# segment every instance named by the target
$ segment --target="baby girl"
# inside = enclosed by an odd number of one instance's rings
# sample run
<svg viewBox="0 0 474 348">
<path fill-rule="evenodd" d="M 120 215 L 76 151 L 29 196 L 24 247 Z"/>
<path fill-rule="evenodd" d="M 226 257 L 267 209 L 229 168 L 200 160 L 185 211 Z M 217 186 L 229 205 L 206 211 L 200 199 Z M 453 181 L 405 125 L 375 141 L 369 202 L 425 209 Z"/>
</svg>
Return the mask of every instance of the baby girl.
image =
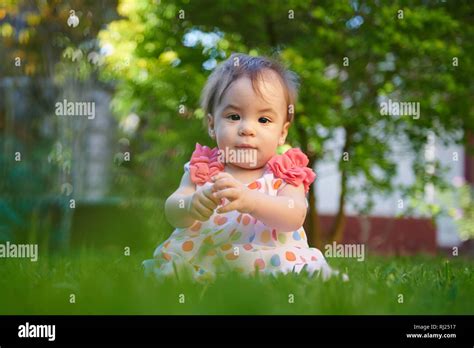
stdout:
<svg viewBox="0 0 474 348">
<path fill-rule="evenodd" d="M 190 271 L 196 280 L 214 279 L 217 274 L 234 270 L 245 275 L 301 272 L 304 268 L 310 274 L 321 273 L 325 278 L 334 272 L 328 265 L 319 249 L 309 248 L 303 227 L 308 205 L 307 197 L 308 189 L 317 176 L 308 166 L 308 157 L 295 147 L 278 156 L 277 147 L 284 145 L 293 117 L 298 85 L 296 75 L 278 63 L 264 57 L 253 57 L 242 54 L 233 54 L 230 58 L 217 67 L 208 80 L 202 94 L 202 106 L 207 115 L 209 136 L 218 143 L 216 148 L 211 148 L 197 144 L 190 160 L 184 166 L 184 173 L 179 188 L 166 200 L 165 211 L 168 221 L 176 228 L 169 238 L 156 249 L 153 260 L 145 262 L 146 269 L 159 277 L 179 274 L 183 271 Z"/>
</svg>

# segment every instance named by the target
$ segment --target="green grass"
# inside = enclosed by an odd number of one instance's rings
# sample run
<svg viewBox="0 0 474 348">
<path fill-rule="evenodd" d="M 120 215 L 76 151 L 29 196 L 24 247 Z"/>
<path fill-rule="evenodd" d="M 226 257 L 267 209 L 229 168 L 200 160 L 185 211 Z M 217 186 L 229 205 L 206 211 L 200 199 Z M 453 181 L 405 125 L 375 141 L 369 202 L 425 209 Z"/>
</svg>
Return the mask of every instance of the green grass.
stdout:
<svg viewBox="0 0 474 348">
<path fill-rule="evenodd" d="M 65 256 L 53 255 L 40 257 L 37 263 L 24 259 L 0 259 L 0 314 L 474 314 L 474 264 L 472 260 L 456 258 L 449 260 L 424 256 L 396 258 L 368 257 L 364 262 L 358 262 L 354 259 L 328 259 L 330 265 L 349 274 L 349 283 L 336 278 L 324 282 L 320 279 L 311 278 L 295 274 L 250 279 L 232 275 L 217 279 L 214 283 L 205 285 L 188 281 L 159 283 L 152 278 L 144 278 L 140 264 L 143 259 L 149 258 L 149 254 L 122 256 L 112 252 L 84 251 Z M 75 304 L 70 304 L 70 294 L 75 294 Z M 180 294 L 184 295 L 185 303 L 180 303 Z M 294 303 L 288 303 L 292 293 L 294 297 Z M 399 303 L 399 294 L 403 294 L 403 303 Z"/>
</svg>

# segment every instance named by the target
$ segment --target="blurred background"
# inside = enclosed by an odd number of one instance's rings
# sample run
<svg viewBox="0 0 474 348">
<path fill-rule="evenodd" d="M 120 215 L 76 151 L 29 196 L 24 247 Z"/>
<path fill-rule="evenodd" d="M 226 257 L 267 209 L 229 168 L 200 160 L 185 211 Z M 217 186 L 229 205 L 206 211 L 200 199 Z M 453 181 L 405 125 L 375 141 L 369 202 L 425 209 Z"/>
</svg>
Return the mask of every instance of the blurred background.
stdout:
<svg viewBox="0 0 474 348">
<path fill-rule="evenodd" d="M 168 1 L 150 0 L 90 1 L 26 1 L 0 0 L 0 241 L 40 243 L 42 250 L 65 251 L 82 246 L 110 250 L 129 248 L 149 253 L 174 230 L 164 217 L 164 201 L 177 187 L 196 142 L 214 147 L 207 134 L 204 113 L 199 107 L 199 95 L 209 73 L 233 52 L 278 57 L 301 77 L 300 98 L 285 149 L 298 146 L 307 154 L 318 177 L 309 194 L 310 208 L 304 225 L 311 245 L 321 248 L 335 241 L 339 243 L 364 243 L 369 253 L 388 255 L 437 254 L 474 255 L 474 210 L 472 186 L 474 182 L 474 84 L 474 5 L 468 1 L 279 1 Z M 382 115 L 381 104 L 387 101 L 420 103 L 420 115 Z M 58 102 L 86 103 L 94 106 L 95 116 L 58 112 Z"/>
</svg>

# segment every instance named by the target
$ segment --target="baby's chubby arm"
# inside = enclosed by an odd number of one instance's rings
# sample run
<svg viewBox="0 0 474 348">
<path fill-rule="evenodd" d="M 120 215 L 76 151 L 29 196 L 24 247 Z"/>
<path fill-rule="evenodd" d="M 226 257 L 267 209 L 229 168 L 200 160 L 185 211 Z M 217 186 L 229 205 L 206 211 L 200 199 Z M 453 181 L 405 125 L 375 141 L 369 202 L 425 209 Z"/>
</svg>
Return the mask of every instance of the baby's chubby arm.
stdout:
<svg viewBox="0 0 474 348">
<path fill-rule="evenodd" d="M 278 196 L 270 196 L 255 190 L 251 190 L 245 185 L 241 183 L 228 173 L 219 173 L 214 178 L 214 184 L 213 186 L 214 196 L 219 199 L 226 197 L 231 202 L 217 210 L 218 213 L 223 213 L 234 210 L 251 215 L 271 227 L 283 231 L 295 231 L 303 225 L 306 215 L 307 210 L 305 200 L 304 187 L 301 185 L 297 187 L 291 185 L 287 185 L 280 191 Z"/>
<path fill-rule="evenodd" d="M 170 224 L 177 228 L 186 228 L 192 225 L 196 220 L 203 221 L 207 221 L 214 211 L 214 210 L 220 202 L 217 198 L 212 197 L 211 187 L 207 186 L 206 187 L 202 186 L 196 190 L 195 184 L 191 181 L 189 173 L 185 172 L 183 176 L 179 188 L 166 200 L 165 207 L 165 213 Z"/>
</svg>

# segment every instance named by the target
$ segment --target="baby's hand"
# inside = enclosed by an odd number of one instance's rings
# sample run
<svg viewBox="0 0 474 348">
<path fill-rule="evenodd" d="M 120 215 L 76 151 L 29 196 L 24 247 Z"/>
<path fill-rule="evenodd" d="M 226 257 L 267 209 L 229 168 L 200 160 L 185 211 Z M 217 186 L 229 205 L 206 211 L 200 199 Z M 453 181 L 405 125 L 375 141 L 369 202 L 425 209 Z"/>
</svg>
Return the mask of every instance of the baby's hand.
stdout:
<svg viewBox="0 0 474 348">
<path fill-rule="evenodd" d="M 222 172 L 213 177 L 214 184 L 212 188 L 213 192 L 213 196 L 219 200 L 226 198 L 231 202 L 226 205 L 221 207 L 216 211 L 219 213 L 225 213 L 234 210 L 236 210 L 242 213 L 251 213 L 254 209 L 254 200 L 251 199 L 251 190 L 247 188 L 247 186 L 241 183 L 230 174 L 225 172 Z"/>
<path fill-rule="evenodd" d="M 207 221 L 213 213 L 215 209 L 220 203 L 219 199 L 212 196 L 212 186 L 202 186 L 193 194 L 187 209 L 191 217 L 197 220 L 202 221 Z"/>
</svg>

